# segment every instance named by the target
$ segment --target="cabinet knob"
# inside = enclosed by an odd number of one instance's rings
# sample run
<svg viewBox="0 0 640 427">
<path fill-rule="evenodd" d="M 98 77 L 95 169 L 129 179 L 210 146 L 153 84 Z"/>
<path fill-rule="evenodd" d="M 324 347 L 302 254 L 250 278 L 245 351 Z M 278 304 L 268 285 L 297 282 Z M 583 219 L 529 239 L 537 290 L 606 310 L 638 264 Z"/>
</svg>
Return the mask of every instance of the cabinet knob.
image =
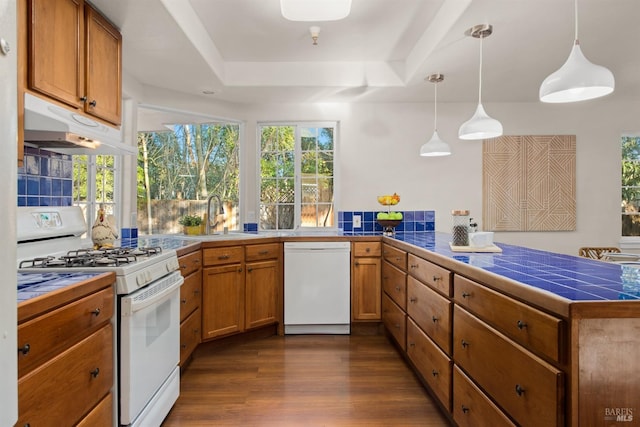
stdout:
<svg viewBox="0 0 640 427">
<path fill-rule="evenodd" d="M 466 414 L 467 413 L 468 413 L 470 409 L 464 405 L 462 405 L 461 408 L 462 412 Z"/>
<path fill-rule="evenodd" d="M 230 258 L 230 256 L 225 254 L 225 255 L 218 256 L 218 259 L 221 260 L 225 260 Z"/>
<path fill-rule="evenodd" d="M 438 371 L 434 369 L 433 371 L 432 369 L 432 376 L 437 377 L 439 373 L 438 372 Z"/>
<path fill-rule="evenodd" d="M 181 264 L 180 267 L 180 269 L 185 269 L 188 267 L 184 264 Z"/>
<path fill-rule="evenodd" d="M 517 328 L 521 330 L 527 328 L 527 323 L 524 322 L 520 320 L 518 320 L 517 323 Z"/>
<path fill-rule="evenodd" d="M 95 369 L 90 372 L 91 376 L 94 378 L 95 378 L 99 375 L 100 371 L 98 367 L 95 368 Z"/>
<path fill-rule="evenodd" d="M 185 299 L 181 299 L 181 303 L 184 304 L 186 304 L 187 300 Z"/>
<path fill-rule="evenodd" d="M 522 396 L 525 392 L 524 388 L 523 388 L 518 384 L 516 384 L 515 389 L 516 393 L 518 396 Z"/>
<path fill-rule="evenodd" d="M 266 255 L 270 252 L 267 250 L 262 250 L 257 253 L 260 255 Z"/>
<path fill-rule="evenodd" d="M 252 272 L 253 268 L 252 267 L 248 267 L 250 268 L 247 268 L 247 272 Z"/>
<path fill-rule="evenodd" d="M 186 344 L 181 344 L 181 348 L 184 348 L 182 349 L 186 348 Z"/>
<path fill-rule="evenodd" d="M 200 259 L 197 259 L 193 260 L 193 263 L 196 264 L 200 264 Z"/>
<path fill-rule="evenodd" d="M 93 101 L 89 102 L 89 105 L 92 107 L 96 107 L 97 103 L 97 101 L 95 100 L 91 100 Z"/>
<path fill-rule="evenodd" d="M 461 339 L 461 344 L 463 348 L 465 348 L 469 346 L 470 344 L 466 341 L 463 339 L 462 341 Z"/>
<path fill-rule="evenodd" d="M 359 266 L 360 265 L 358 261 L 357 260 L 354 264 L 355 266 Z"/>
<path fill-rule="evenodd" d="M 439 320 L 436 316 L 432 316 L 432 321 L 435 323 Z"/>
<path fill-rule="evenodd" d="M 412 303 L 415 303 L 417 301 L 417 297 L 410 297 L 409 301 Z"/>
<path fill-rule="evenodd" d="M 467 298 L 471 296 L 471 294 L 466 292 L 463 292 L 462 294 L 462 298 Z"/>
<path fill-rule="evenodd" d="M 410 342 L 409 345 L 409 346 L 413 348 L 414 346 L 415 348 L 415 343 L 414 342 Z"/>
<path fill-rule="evenodd" d="M 443 279 L 442 278 L 441 276 L 434 275 L 432 278 L 433 281 L 436 282 Z"/>
<path fill-rule="evenodd" d="M 94 309 L 96 310 L 91 311 L 91 315 L 92 314 L 97 317 L 98 316 L 100 315 L 101 311 L 101 309 L 99 308 Z"/>
<path fill-rule="evenodd" d="M 396 286 L 395 289 L 396 291 L 400 292 L 401 288 L 400 286 Z"/>
<path fill-rule="evenodd" d="M 368 246 L 365 250 L 366 253 L 369 253 L 371 250 Z"/>
<path fill-rule="evenodd" d="M 398 329 L 400 329 L 400 324 L 397 324 L 396 322 L 395 327 Z"/>
<path fill-rule="evenodd" d="M 18 347 L 18 352 L 20 352 L 24 355 L 26 355 L 29 353 L 30 349 L 30 343 L 29 345 L 28 343 L 23 346 L 19 348 Z"/>
<path fill-rule="evenodd" d="M 87 97 L 85 96 L 83 96 L 79 98 L 80 101 L 84 103 L 85 102 L 87 101 Z"/>
<path fill-rule="evenodd" d="M 418 266 L 417 264 L 412 264 L 411 263 L 410 268 L 414 269 L 415 267 L 417 270 Z"/>
</svg>

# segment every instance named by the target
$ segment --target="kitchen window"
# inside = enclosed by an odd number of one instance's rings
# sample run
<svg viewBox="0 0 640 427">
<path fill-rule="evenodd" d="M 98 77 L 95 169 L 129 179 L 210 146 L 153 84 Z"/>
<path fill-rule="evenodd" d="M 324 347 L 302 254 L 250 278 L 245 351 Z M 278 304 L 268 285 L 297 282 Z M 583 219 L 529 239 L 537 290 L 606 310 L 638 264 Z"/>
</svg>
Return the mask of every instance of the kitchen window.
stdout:
<svg viewBox="0 0 640 427">
<path fill-rule="evenodd" d="M 259 126 L 260 148 L 259 230 L 291 230 L 299 227 L 318 228 L 328 228 L 335 227 L 334 190 L 336 184 L 334 171 L 335 161 L 336 123 L 298 123 L 300 124 L 280 125 L 263 124 Z"/>
<path fill-rule="evenodd" d="M 110 155 L 73 155 L 73 204 L 82 208 L 87 224 L 91 227 L 94 222 L 99 205 L 103 207 L 106 214 L 117 216 L 117 197 L 118 187 L 117 179 L 119 168 L 118 157 Z"/>
<path fill-rule="evenodd" d="M 621 181 L 621 213 L 622 237 L 636 237 L 640 236 L 640 136 L 623 136 L 621 140 L 622 156 Z"/>
<path fill-rule="evenodd" d="M 208 197 L 214 195 L 219 197 L 224 207 L 224 216 L 211 219 L 212 231 L 222 231 L 225 226 L 230 230 L 237 230 L 240 226 L 239 194 L 240 184 L 240 146 L 239 142 L 240 125 L 236 123 L 185 123 L 169 125 L 166 132 L 138 132 L 138 226 L 142 234 L 162 234 L 182 232 L 182 227 L 177 220 L 184 215 L 193 215 L 204 219 Z M 217 227 L 212 226 L 217 221 Z"/>
</svg>

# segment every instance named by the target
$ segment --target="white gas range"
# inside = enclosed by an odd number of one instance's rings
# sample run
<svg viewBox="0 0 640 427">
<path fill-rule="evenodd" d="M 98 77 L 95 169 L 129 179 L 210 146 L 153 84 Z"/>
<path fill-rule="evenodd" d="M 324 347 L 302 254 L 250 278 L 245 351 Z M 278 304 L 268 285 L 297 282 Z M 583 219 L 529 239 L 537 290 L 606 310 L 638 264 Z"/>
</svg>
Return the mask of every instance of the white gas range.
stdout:
<svg viewBox="0 0 640 427">
<path fill-rule="evenodd" d="M 158 247 L 121 247 L 94 249 L 90 243 L 80 237 L 88 230 L 80 207 L 19 207 L 17 212 L 18 258 L 18 273 L 39 273 L 38 276 L 87 272 L 114 272 L 116 276 L 117 303 L 118 313 L 113 322 L 119 333 L 113 347 L 117 353 L 118 391 L 119 399 L 118 424 L 122 426 L 159 426 L 179 396 L 179 289 L 183 282 L 175 250 Z"/>
</svg>

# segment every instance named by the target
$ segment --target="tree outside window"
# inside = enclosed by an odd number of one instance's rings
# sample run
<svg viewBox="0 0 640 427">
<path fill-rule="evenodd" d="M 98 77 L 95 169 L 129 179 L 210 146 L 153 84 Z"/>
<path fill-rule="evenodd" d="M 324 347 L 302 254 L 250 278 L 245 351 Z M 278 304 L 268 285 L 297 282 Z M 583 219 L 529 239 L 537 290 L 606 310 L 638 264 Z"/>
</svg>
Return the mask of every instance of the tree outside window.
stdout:
<svg viewBox="0 0 640 427">
<path fill-rule="evenodd" d="M 640 236 L 640 136 L 624 136 L 622 139 L 622 168 L 621 172 L 622 182 L 621 212 L 622 222 L 622 236 Z"/>
</svg>

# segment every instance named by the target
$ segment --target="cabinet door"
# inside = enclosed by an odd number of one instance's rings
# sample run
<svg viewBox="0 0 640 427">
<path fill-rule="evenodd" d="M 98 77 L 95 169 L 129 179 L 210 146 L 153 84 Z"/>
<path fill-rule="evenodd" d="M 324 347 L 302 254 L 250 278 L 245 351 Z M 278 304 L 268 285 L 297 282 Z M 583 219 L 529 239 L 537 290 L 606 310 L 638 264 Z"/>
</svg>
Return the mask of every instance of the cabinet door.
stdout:
<svg viewBox="0 0 640 427">
<path fill-rule="evenodd" d="M 246 329 L 254 328 L 277 322 L 277 313 L 279 294 L 279 279 L 278 269 L 279 263 L 276 259 L 269 261 L 246 263 L 245 289 L 246 295 Z"/>
<path fill-rule="evenodd" d="M 393 337 L 403 351 L 406 351 L 406 314 L 385 292 L 382 296 L 382 320 L 387 330 Z"/>
<path fill-rule="evenodd" d="M 86 95 L 85 112 L 117 125 L 121 124 L 121 59 L 122 39 L 118 30 L 92 8 L 86 5 Z"/>
<path fill-rule="evenodd" d="M 355 258 L 352 268 L 352 285 L 351 302 L 352 320 L 381 320 L 381 258 Z"/>
<path fill-rule="evenodd" d="M 28 83 L 30 88 L 45 94 L 59 101 L 78 108 L 83 108 L 83 103 L 80 99 L 84 94 L 84 81 L 83 76 L 84 52 L 81 47 L 84 43 L 84 0 L 30 0 L 28 12 Z"/>
<path fill-rule="evenodd" d="M 382 286 L 384 291 L 399 305 L 402 310 L 406 310 L 406 280 L 407 274 L 394 266 L 385 260 L 382 264 Z"/>
<path fill-rule="evenodd" d="M 203 269 L 202 330 L 202 339 L 206 340 L 220 336 L 244 331 L 244 275 L 242 264 L 233 264 L 225 266 Z"/>
<path fill-rule="evenodd" d="M 188 316 L 186 320 L 183 321 L 180 327 L 180 366 L 184 366 L 185 363 L 200 342 L 201 328 L 201 314 L 199 309 L 197 309 Z"/>
</svg>

